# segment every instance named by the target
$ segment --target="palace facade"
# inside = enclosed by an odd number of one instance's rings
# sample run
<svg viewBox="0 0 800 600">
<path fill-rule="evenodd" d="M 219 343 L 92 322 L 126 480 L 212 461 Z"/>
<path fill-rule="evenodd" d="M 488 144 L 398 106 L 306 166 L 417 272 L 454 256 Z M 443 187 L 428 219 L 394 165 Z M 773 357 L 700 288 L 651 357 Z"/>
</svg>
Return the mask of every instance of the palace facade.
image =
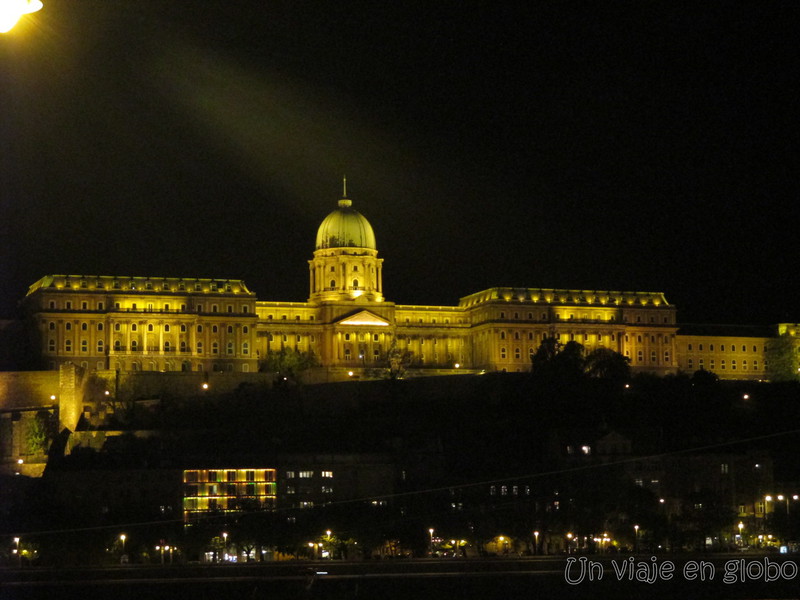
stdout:
<svg viewBox="0 0 800 600">
<path fill-rule="evenodd" d="M 35 327 L 41 353 L 50 370 L 72 362 L 88 370 L 256 372 L 269 353 L 289 349 L 315 354 L 330 381 L 366 375 L 386 366 L 391 353 L 409 356 L 414 374 L 528 370 L 531 357 L 545 337 L 554 336 L 562 342 L 577 341 L 589 350 L 605 347 L 629 357 L 633 370 L 663 374 L 706 368 L 725 378 L 762 379 L 765 372 L 764 347 L 771 334 L 755 329 L 737 332 L 680 330 L 675 309 L 660 292 L 495 287 L 465 296 L 454 306 L 397 305 L 383 296 L 382 262 L 372 227 L 345 196 L 319 226 L 309 268 L 309 296 L 306 302 L 259 301 L 242 280 L 70 275 L 47 275 L 32 285 L 23 303 Z"/>
</svg>

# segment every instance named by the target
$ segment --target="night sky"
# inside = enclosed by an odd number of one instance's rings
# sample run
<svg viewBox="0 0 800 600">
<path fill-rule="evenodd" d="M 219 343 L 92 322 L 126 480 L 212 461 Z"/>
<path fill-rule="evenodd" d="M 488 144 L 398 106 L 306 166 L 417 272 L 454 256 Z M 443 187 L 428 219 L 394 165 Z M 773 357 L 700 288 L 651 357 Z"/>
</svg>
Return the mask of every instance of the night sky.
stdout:
<svg viewBox="0 0 800 600">
<path fill-rule="evenodd" d="M 47 273 L 243 278 L 262 300 L 304 301 L 308 295 L 308 267 L 319 222 L 336 207 L 345 173 L 352 203 L 373 225 L 383 263 L 386 299 L 403 304 L 456 304 L 460 297 L 493 286 L 662 291 L 679 309 L 680 322 L 769 323 L 800 320 L 795 284 L 798 264 L 798 102 L 800 8 L 796 3 L 713 3 L 714 7 L 656 2 L 605 3 L 383 2 L 285 2 L 234 0 L 43 0 L 44 8 L 0 39 L 0 316 L 10 317 L 30 284 Z"/>
</svg>

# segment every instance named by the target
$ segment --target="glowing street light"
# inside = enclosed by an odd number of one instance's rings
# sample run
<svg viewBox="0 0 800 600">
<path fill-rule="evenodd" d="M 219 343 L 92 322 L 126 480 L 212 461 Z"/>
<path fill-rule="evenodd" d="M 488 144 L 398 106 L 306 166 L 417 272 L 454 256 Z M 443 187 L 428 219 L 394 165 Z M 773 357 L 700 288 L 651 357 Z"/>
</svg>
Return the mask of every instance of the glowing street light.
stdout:
<svg viewBox="0 0 800 600">
<path fill-rule="evenodd" d="M 125 552 L 125 542 L 127 538 L 125 534 L 123 533 L 124 534 L 120 534 L 119 538 L 121 542 L 122 546 L 122 553 L 124 556 Z"/>
<path fill-rule="evenodd" d="M 434 530 L 433 528 L 429 528 L 430 542 L 430 554 L 432 558 L 433 556 L 433 538 Z"/>
<path fill-rule="evenodd" d="M 534 554 L 538 554 L 538 544 L 539 532 L 538 530 L 533 532 L 534 537 L 535 541 L 534 546 Z"/>
<path fill-rule="evenodd" d="M 13 552 L 13 553 L 17 555 L 18 563 L 19 567 L 21 567 L 21 563 L 20 542 L 20 538 L 18 537 L 14 537 L 13 540 L 15 544 L 15 548 Z"/>
<path fill-rule="evenodd" d="M 41 0 L 0 0 L 0 33 L 7 33 L 12 29 L 23 15 L 32 13 L 40 10 L 43 6 Z"/>
</svg>

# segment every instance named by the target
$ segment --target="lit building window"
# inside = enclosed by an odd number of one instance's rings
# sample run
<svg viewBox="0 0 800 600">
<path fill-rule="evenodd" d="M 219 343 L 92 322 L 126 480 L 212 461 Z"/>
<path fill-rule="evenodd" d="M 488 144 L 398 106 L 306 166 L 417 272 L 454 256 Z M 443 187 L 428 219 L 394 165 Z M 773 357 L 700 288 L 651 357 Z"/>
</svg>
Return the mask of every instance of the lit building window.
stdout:
<svg viewBox="0 0 800 600">
<path fill-rule="evenodd" d="M 297 474 L 299 478 L 312 478 L 315 472 L 311 471 L 301 471 Z"/>
</svg>

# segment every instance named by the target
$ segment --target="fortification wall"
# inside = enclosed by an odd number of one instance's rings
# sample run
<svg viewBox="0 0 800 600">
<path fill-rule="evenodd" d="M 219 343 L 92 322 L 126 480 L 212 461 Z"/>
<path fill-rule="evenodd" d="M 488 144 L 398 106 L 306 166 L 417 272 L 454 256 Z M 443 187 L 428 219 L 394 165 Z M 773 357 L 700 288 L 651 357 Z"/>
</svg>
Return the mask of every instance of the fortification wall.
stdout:
<svg viewBox="0 0 800 600">
<path fill-rule="evenodd" d="M 58 398 L 60 391 L 59 387 L 60 377 L 59 371 L 23 371 L 21 372 L 0 372 L 0 410 L 10 410 L 40 407 L 51 407 L 56 401 L 51 396 Z"/>
</svg>

